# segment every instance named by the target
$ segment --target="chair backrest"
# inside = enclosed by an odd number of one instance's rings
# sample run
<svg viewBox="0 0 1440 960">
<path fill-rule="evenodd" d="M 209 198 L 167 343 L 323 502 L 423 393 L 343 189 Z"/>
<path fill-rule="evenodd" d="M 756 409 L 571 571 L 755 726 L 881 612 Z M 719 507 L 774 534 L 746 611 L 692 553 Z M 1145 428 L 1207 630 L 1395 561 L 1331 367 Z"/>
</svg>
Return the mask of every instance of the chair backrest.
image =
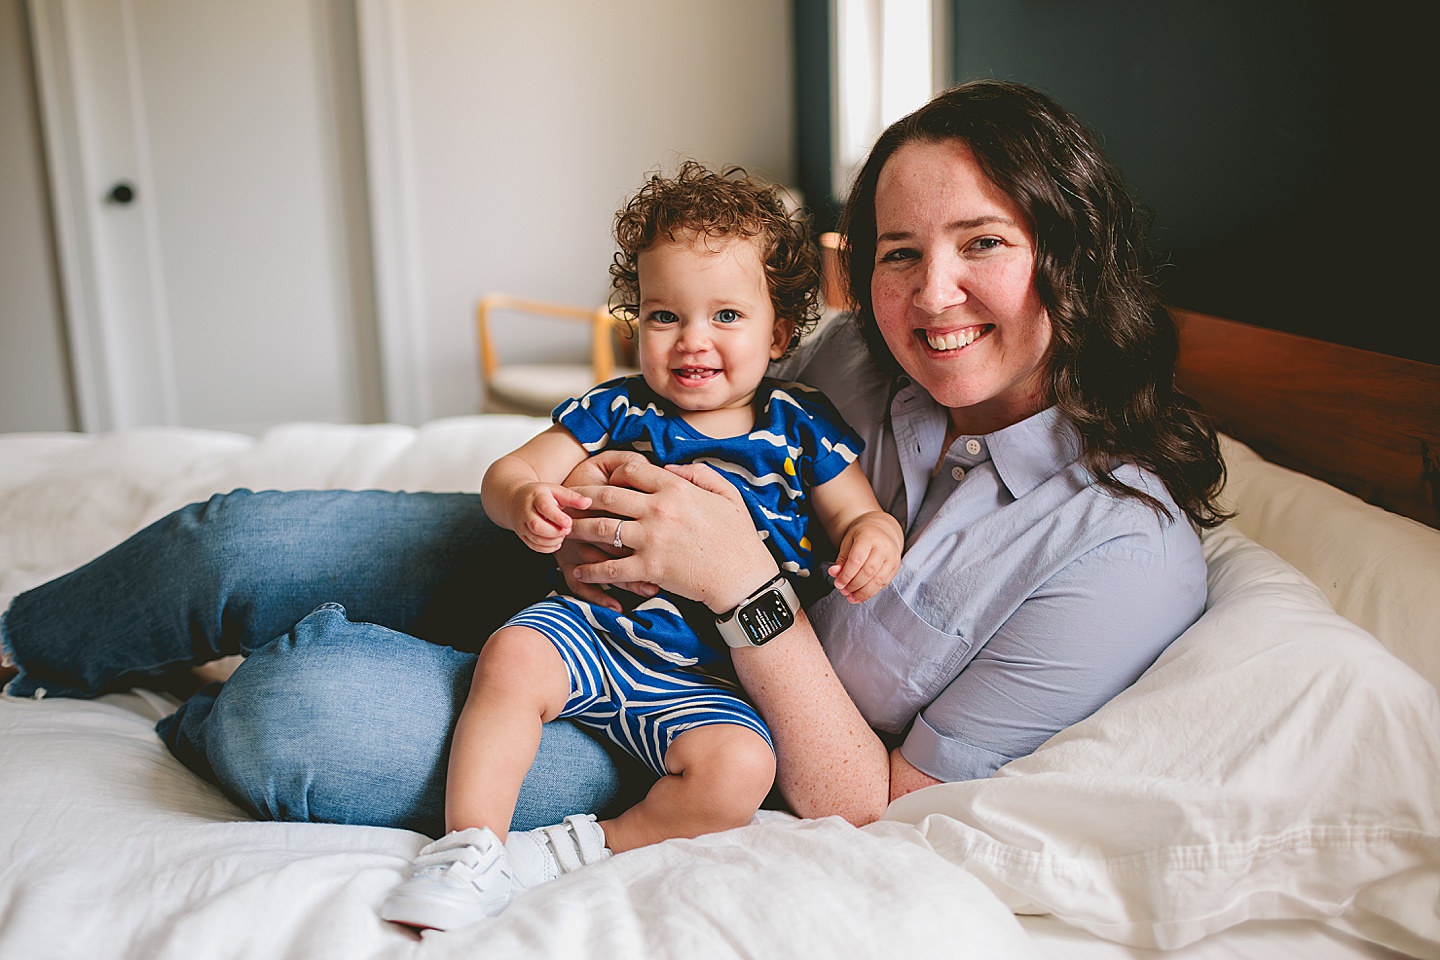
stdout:
<svg viewBox="0 0 1440 960">
<path fill-rule="evenodd" d="M 822 286 L 826 308 L 830 310 L 842 310 L 848 307 L 849 295 L 843 281 L 840 257 L 841 236 L 838 232 L 829 231 L 820 234 L 818 238 L 821 256 L 822 276 Z"/>
<path fill-rule="evenodd" d="M 500 294 L 488 294 L 481 298 L 477 306 L 477 329 L 479 342 L 481 373 L 484 380 L 492 379 L 501 364 L 491 332 L 490 315 L 495 310 L 511 311 L 588 322 L 592 325 L 591 360 L 596 384 L 613 376 L 615 365 L 614 347 L 612 339 L 617 323 L 605 306 L 586 308 Z"/>
<path fill-rule="evenodd" d="M 485 411 L 548 415 L 557 404 L 617 375 L 635 371 L 617 369 L 613 337 L 619 324 L 605 306 L 588 308 L 499 294 L 486 294 L 477 304 L 477 327 L 481 378 L 485 388 Z M 495 347 L 492 327 L 493 313 L 523 313 L 588 323 L 591 327 L 591 357 L 588 366 L 573 363 L 503 364 Z"/>
</svg>

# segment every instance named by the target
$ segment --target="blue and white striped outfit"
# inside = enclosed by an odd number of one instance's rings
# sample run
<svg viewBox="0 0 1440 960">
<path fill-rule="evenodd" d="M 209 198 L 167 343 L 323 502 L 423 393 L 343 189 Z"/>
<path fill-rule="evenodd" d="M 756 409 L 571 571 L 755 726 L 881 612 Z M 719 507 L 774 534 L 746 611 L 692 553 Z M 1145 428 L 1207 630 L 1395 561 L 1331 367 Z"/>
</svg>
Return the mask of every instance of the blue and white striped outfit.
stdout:
<svg viewBox="0 0 1440 960">
<path fill-rule="evenodd" d="M 553 642 L 568 665 L 573 691 L 562 715 L 599 730 L 661 775 L 667 773 L 663 756 L 671 741 L 684 730 L 719 722 L 744 725 L 770 740 L 767 729 L 728 672 L 728 652 L 714 630 L 710 612 L 694 602 L 663 593 L 618 613 L 559 593 L 517 614 L 509 623 L 537 629 Z M 742 495 L 757 530 L 784 571 L 794 578 L 809 578 L 816 567 L 808 529 L 808 490 L 837 476 L 860 454 L 863 444 L 822 394 L 806 385 L 765 379 L 756 391 L 756 426 L 746 435 L 717 439 L 702 435 L 681 418 L 637 376 L 609 381 L 557 407 L 552 417 L 592 454 L 608 448 L 635 450 L 657 464 L 705 463 L 733 483 Z"/>
</svg>

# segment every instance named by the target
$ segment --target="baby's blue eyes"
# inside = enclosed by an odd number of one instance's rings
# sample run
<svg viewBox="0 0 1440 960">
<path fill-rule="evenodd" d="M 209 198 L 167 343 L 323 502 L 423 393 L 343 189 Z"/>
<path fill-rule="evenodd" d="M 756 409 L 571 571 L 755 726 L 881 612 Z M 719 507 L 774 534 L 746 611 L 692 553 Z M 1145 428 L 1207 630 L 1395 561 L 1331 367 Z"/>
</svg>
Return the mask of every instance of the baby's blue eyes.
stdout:
<svg viewBox="0 0 1440 960">
<path fill-rule="evenodd" d="M 648 319 L 652 322 L 663 325 L 678 323 L 680 318 L 671 311 L 657 310 L 648 315 Z M 714 317 L 715 321 L 724 324 L 730 324 L 739 321 L 741 317 L 737 310 L 726 308 L 717 312 Z"/>
</svg>

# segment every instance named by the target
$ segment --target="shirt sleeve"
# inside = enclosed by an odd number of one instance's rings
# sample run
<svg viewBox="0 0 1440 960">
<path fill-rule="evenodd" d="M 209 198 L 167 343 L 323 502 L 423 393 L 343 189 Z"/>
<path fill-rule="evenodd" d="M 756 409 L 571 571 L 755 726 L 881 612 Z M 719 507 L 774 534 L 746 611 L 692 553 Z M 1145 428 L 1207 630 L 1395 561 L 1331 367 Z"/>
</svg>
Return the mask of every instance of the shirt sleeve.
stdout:
<svg viewBox="0 0 1440 960">
<path fill-rule="evenodd" d="M 558 405 L 552 413 L 553 422 L 566 428 L 591 455 L 610 446 L 618 411 L 628 410 L 630 403 L 626 380 L 620 379 L 600 384 L 578 398 L 569 399 Z"/>
<path fill-rule="evenodd" d="M 1029 754 L 1059 731 L 1087 717 L 1135 681 L 1179 634 L 1198 618 L 1204 608 L 1204 577 L 1180 576 L 1151 551 L 1139 551 L 1114 543 L 1101 546 L 1066 566 L 1027 598 L 972 660 L 916 718 L 900 749 L 907 762 L 944 782 L 984 778 L 1009 761 Z"/>
<path fill-rule="evenodd" d="M 824 394 L 814 389 L 807 389 L 797 394 L 803 403 L 804 448 L 806 452 L 799 467 L 802 480 L 807 488 L 820 485 L 836 477 L 855 461 L 864 449 L 865 443 L 850 426 Z"/>
</svg>

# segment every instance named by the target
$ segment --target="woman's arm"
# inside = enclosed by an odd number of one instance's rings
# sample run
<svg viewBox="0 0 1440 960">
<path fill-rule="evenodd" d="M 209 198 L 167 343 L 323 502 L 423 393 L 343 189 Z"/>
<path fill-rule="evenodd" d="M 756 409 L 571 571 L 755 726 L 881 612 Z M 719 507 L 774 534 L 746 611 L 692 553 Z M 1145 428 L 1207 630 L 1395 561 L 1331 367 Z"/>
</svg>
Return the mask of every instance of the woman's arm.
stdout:
<svg viewBox="0 0 1440 960">
<path fill-rule="evenodd" d="M 576 567 L 574 575 L 588 583 L 652 582 L 669 591 L 701 601 L 717 614 L 729 610 L 777 573 L 777 565 L 757 535 L 737 491 L 706 466 L 657 468 L 635 453 L 605 452 L 586 463 L 593 485 L 572 474 L 571 485 L 592 500 L 592 509 L 627 518 L 623 539 L 634 553 Z M 835 674 L 807 618 L 802 614 L 791 628 L 762 647 L 733 651 L 738 677 L 771 729 L 779 763 L 778 782 L 787 801 L 797 815 L 811 817 L 838 815 L 860 825 L 880 818 L 888 802 L 890 762 L 886 749 L 866 723 Z M 613 536 L 613 519 L 578 519 L 571 537 L 602 544 Z"/>
<path fill-rule="evenodd" d="M 946 782 L 923 772 L 908 762 L 897 747 L 890 751 L 890 781 L 889 798 L 892 802 L 896 799 L 916 790 Z"/>
<path fill-rule="evenodd" d="M 802 614 L 791 628 L 762 647 L 731 651 L 738 677 L 771 730 L 778 758 L 777 779 L 782 793 L 793 812 L 802 817 L 840 816 L 859 826 L 882 817 L 890 799 L 890 761 L 885 747 L 866 723 L 835 674 L 807 618 Z"/>
</svg>

